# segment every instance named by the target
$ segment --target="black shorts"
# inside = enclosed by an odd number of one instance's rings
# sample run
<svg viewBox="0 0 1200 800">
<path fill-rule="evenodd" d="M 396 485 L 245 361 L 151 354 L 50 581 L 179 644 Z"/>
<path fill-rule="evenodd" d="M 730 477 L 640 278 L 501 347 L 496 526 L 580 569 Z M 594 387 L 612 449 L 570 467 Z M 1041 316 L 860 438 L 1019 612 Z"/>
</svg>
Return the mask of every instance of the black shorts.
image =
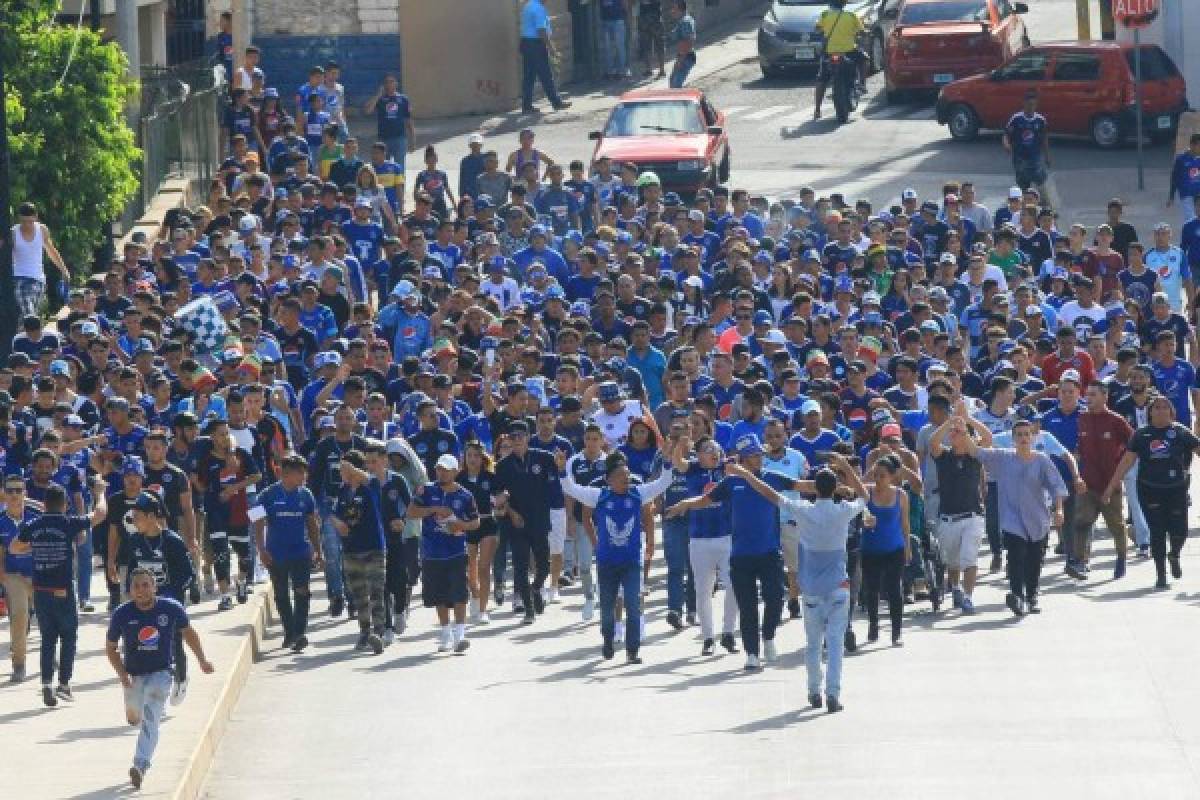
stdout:
<svg viewBox="0 0 1200 800">
<path fill-rule="evenodd" d="M 428 608 L 451 607 L 460 603 L 466 603 L 468 599 L 467 574 L 467 556 L 463 555 L 449 559 L 427 560 L 423 561 L 422 592 L 423 605 Z"/>
<path fill-rule="evenodd" d="M 482 520 L 478 530 L 466 532 L 466 540 L 469 545 L 474 545 L 478 544 L 487 537 L 496 536 L 497 532 L 495 521 L 489 518 Z"/>
</svg>

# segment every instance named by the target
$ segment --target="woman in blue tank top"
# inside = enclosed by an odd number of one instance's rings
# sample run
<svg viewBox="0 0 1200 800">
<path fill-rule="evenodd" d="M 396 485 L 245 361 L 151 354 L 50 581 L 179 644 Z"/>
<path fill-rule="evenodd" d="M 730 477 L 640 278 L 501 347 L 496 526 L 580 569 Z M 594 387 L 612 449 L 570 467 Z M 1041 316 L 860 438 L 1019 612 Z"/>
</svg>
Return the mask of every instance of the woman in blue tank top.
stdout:
<svg viewBox="0 0 1200 800">
<path fill-rule="evenodd" d="M 869 622 L 868 642 L 877 642 L 879 633 L 878 609 L 881 590 L 886 594 L 889 610 L 893 646 L 902 646 L 901 631 L 903 608 L 902 574 L 909 557 L 909 512 L 907 495 L 899 485 L 900 462 L 896 456 L 889 454 L 877 459 L 872 470 L 875 481 L 868 485 L 869 490 L 867 507 L 875 523 L 862 529 L 861 552 L 863 587 Z"/>
</svg>

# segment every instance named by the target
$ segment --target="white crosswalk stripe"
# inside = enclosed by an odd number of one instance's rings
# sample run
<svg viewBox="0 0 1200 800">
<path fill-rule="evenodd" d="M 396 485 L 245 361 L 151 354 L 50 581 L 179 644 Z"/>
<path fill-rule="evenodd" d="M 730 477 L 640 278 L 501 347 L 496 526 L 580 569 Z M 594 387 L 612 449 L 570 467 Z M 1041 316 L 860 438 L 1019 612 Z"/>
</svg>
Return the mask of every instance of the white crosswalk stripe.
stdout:
<svg viewBox="0 0 1200 800">
<path fill-rule="evenodd" d="M 909 108 L 905 106 L 892 105 L 888 106 L 881 110 L 876 112 L 871 112 L 866 116 L 870 119 L 890 119 L 899 116 L 908 112 Z"/>
<path fill-rule="evenodd" d="M 740 112 L 752 108 L 749 106 L 730 106 L 723 109 L 724 112 L 727 117 L 735 115 Z"/>
<path fill-rule="evenodd" d="M 924 107 L 913 110 L 909 113 L 904 115 L 904 118 L 910 120 L 933 120 L 936 116 L 936 110 L 932 107 Z"/>
<path fill-rule="evenodd" d="M 745 115 L 742 119 L 749 120 L 763 120 L 778 115 L 794 108 L 794 105 L 778 105 L 768 107 L 750 114 Z"/>
<path fill-rule="evenodd" d="M 812 109 L 811 105 L 799 109 L 778 119 L 777 122 L 784 124 L 797 124 L 802 123 L 811 119 Z"/>
</svg>

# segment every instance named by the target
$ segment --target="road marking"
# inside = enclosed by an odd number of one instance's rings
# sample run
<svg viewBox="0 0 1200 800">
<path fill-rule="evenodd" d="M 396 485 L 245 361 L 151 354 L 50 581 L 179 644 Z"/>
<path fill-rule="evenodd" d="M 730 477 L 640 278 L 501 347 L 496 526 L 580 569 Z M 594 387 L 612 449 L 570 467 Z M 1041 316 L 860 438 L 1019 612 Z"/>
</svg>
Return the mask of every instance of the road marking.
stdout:
<svg viewBox="0 0 1200 800">
<path fill-rule="evenodd" d="M 893 105 L 885 108 L 881 111 L 866 115 L 870 119 L 890 119 L 908 112 L 908 107 Z"/>
<path fill-rule="evenodd" d="M 785 112 L 794 108 L 794 105 L 778 105 L 768 107 L 759 111 L 749 114 L 744 117 L 745 120 L 763 120 Z"/>
<path fill-rule="evenodd" d="M 800 109 L 777 120 L 778 122 L 786 124 L 792 124 L 801 123 L 810 120 L 812 115 L 812 105 Z"/>
<path fill-rule="evenodd" d="M 914 120 L 933 120 L 936 116 L 936 110 L 931 107 L 917 108 L 904 116 L 905 119 Z"/>
<path fill-rule="evenodd" d="M 731 106 L 724 109 L 724 112 L 727 117 L 734 115 L 751 107 L 749 106 Z"/>
</svg>

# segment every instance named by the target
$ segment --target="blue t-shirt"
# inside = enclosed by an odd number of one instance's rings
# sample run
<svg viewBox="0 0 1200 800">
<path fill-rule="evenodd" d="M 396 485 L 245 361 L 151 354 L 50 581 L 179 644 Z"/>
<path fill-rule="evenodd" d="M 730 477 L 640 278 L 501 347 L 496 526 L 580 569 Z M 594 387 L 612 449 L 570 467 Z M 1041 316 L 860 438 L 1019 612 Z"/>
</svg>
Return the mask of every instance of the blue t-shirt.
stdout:
<svg viewBox="0 0 1200 800">
<path fill-rule="evenodd" d="M 835 432 L 827 429 L 822 429 L 815 439 L 810 440 L 806 438 L 802 432 L 795 433 L 789 442 L 789 448 L 799 451 L 809 466 L 811 470 L 824 465 L 828 459 L 817 454 L 829 452 L 841 441 Z"/>
<path fill-rule="evenodd" d="M 90 521 L 88 517 L 59 514 L 46 514 L 22 523 L 17 534 L 17 540 L 31 545 L 33 564 L 32 576 L 34 590 L 62 591 L 70 589 L 73 585 L 75 569 L 75 541 L 90 528 Z"/>
<path fill-rule="evenodd" d="M 766 498 L 760 494 L 742 478 L 726 477 L 709 491 L 707 496 L 713 500 L 728 504 L 732 533 L 732 543 L 731 556 L 748 555 L 759 555 L 780 551 L 780 533 L 778 508 Z M 760 478 L 778 492 L 790 490 L 793 480 L 775 472 L 763 472 Z"/>
<path fill-rule="evenodd" d="M 710 497 L 714 502 L 709 507 L 692 511 L 688 515 L 688 530 L 690 538 L 713 538 L 730 535 L 727 504 Z M 724 479 L 724 471 L 722 467 L 707 469 L 700 466 L 698 462 L 691 462 L 685 476 L 687 492 L 682 499 L 707 493 Z"/>
<path fill-rule="evenodd" d="M 1022 112 L 1018 112 L 1011 117 L 1006 126 L 1005 130 L 1009 137 L 1013 158 L 1026 161 L 1040 161 L 1042 153 L 1042 143 L 1047 131 L 1046 119 L 1039 113 L 1035 113 L 1031 116 L 1027 116 Z"/>
<path fill-rule="evenodd" d="M 384 232 L 382 226 L 375 222 L 360 223 L 353 221 L 347 221 L 340 226 L 350 249 L 361 263 L 374 263 L 380 260 L 381 250 L 384 237 Z"/>
<path fill-rule="evenodd" d="M 421 552 L 422 558 L 428 560 L 445 560 L 466 555 L 466 535 L 450 533 L 444 525 L 451 519 L 440 519 L 432 515 L 422 518 Z M 470 522 L 478 517 L 477 505 L 473 495 L 465 488 L 456 484 L 455 488 L 448 491 L 435 482 L 426 484 L 413 500 L 414 507 L 444 507 L 449 509 L 456 520 Z"/>
<path fill-rule="evenodd" d="M 27 506 L 20 522 L 14 519 L 7 513 L 0 512 L 0 544 L 5 548 L 5 572 L 32 578 L 33 568 L 33 553 L 13 554 L 11 548 L 12 541 L 16 538 L 20 524 L 35 519 L 40 513 Z"/>
<path fill-rule="evenodd" d="M 624 494 L 619 494 L 606 487 L 602 491 L 593 512 L 593 520 L 597 537 L 596 552 L 596 564 L 640 564 L 642 559 L 642 538 L 641 511 L 642 503 L 640 487 L 631 485 Z"/>
<path fill-rule="evenodd" d="M 293 492 L 288 492 L 281 483 L 274 483 L 258 494 L 255 508 L 250 510 L 251 521 L 266 518 L 266 548 L 272 559 L 279 561 L 311 559 L 312 549 L 307 533 L 306 522 L 308 515 L 316 513 L 317 509 L 315 498 L 310 489 L 303 485 Z"/>
<path fill-rule="evenodd" d="M 1155 389 L 1170 399 L 1176 410 L 1176 421 L 1187 427 L 1191 427 L 1190 391 L 1196 388 L 1196 370 L 1190 363 L 1177 358 L 1170 368 L 1157 361 L 1152 362 Z"/>
<path fill-rule="evenodd" d="M 1070 413 L 1064 412 L 1060 406 L 1056 405 L 1044 413 L 1040 418 L 1040 425 L 1042 429 L 1055 437 L 1065 448 L 1073 453 L 1078 451 L 1078 424 L 1082 407 L 1078 406 Z"/>
<path fill-rule="evenodd" d="M 107 641 L 115 643 L 123 641 L 123 663 L 129 675 L 146 675 L 156 672 L 171 669 L 175 659 L 174 644 L 176 631 L 190 626 L 189 619 L 182 605 L 175 600 L 158 597 L 151 608 L 142 610 L 133 601 L 122 604 L 112 615 L 107 634 Z"/>
</svg>

